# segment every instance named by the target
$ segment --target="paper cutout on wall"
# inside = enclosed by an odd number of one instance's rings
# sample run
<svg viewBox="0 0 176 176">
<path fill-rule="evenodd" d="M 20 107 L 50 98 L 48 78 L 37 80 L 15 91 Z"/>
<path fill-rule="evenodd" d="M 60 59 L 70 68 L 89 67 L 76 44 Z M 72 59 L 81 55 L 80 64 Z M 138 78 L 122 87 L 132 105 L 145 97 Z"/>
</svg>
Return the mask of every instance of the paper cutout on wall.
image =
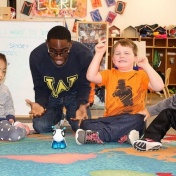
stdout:
<svg viewBox="0 0 176 176">
<path fill-rule="evenodd" d="M 101 0 L 91 0 L 92 9 L 93 8 L 103 7 L 102 6 Z"/>
<path fill-rule="evenodd" d="M 126 5 L 126 3 L 121 1 L 117 1 L 116 7 L 115 10 L 116 13 L 121 14 L 123 13 Z"/>
<path fill-rule="evenodd" d="M 81 21 L 77 19 L 75 19 L 72 30 L 72 32 L 77 32 L 77 21 Z"/>
<path fill-rule="evenodd" d="M 109 11 L 109 12 L 105 21 L 108 21 L 106 22 L 112 23 L 115 18 L 117 15 L 116 13 Z"/>
<path fill-rule="evenodd" d="M 33 3 L 26 1 L 24 1 L 21 11 L 21 13 L 29 16 L 31 12 L 33 5 Z"/>
<path fill-rule="evenodd" d="M 115 5 L 116 1 L 115 3 L 115 0 L 106 0 L 106 3 L 108 7 Z"/>
<path fill-rule="evenodd" d="M 99 9 L 97 9 L 95 10 L 90 12 L 90 16 L 91 15 L 93 21 L 98 22 L 102 21 L 102 18 L 100 14 Z"/>
</svg>

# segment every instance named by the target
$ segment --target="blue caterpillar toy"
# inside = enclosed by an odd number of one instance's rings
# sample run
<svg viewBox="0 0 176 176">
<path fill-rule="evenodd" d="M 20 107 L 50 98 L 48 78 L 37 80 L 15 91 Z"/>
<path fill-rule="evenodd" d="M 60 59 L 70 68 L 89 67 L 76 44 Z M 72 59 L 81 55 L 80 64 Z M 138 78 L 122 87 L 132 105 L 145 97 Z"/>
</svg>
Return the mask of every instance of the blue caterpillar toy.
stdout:
<svg viewBox="0 0 176 176">
<path fill-rule="evenodd" d="M 65 149 L 67 146 L 65 138 L 65 134 L 64 130 L 67 129 L 65 127 L 62 129 L 57 129 L 53 126 L 52 128 L 54 129 L 53 136 L 53 140 L 51 144 L 51 147 L 54 149 Z"/>
</svg>

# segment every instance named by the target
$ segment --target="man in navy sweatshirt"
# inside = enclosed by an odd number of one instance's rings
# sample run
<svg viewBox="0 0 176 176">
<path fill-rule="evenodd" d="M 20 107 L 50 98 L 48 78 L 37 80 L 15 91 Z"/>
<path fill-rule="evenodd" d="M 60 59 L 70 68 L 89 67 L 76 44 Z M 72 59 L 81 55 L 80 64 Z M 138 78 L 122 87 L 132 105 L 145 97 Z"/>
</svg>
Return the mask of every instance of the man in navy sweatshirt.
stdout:
<svg viewBox="0 0 176 176">
<path fill-rule="evenodd" d="M 90 89 L 90 82 L 86 78 L 86 73 L 89 65 L 93 57 L 93 53 L 84 45 L 81 43 L 71 40 L 71 36 L 70 31 L 66 28 L 62 26 L 55 26 L 48 32 L 46 41 L 37 47 L 31 52 L 30 57 L 30 67 L 33 80 L 35 96 L 35 102 L 32 102 L 26 98 L 26 102 L 32 107 L 30 112 L 33 116 L 33 127 L 36 132 L 41 133 L 51 132 L 53 126 L 60 122 L 63 116 L 63 109 L 65 106 L 66 112 L 66 117 L 71 126 L 73 131 L 76 131 L 80 124 L 82 120 L 88 118 L 88 113 L 90 117 L 90 115 L 89 104 L 88 102 Z"/>
<path fill-rule="evenodd" d="M 133 146 L 136 150 L 143 151 L 154 150 L 158 150 L 162 147 L 161 140 L 166 134 L 167 132 L 171 127 L 176 130 L 176 95 L 175 95 L 163 100 L 156 104 L 151 106 L 148 106 L 146 111 L 143 113 L 146 115 L 146 119 L 150 116 L 158 115 L 156 117 L 144 132 L 144 134 L 141 139 L 134 141 Z"/>
</svg>

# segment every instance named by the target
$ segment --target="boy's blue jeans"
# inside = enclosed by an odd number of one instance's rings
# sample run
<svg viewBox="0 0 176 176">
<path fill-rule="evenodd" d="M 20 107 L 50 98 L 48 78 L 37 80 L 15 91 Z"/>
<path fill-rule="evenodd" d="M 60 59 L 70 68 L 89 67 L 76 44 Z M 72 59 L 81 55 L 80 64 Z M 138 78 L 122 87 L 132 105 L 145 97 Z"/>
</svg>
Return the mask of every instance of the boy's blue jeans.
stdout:
<svg viewBox="0 0 176 176">
<path fill-rule="evenodd" d="M 76 93 L 74 93 L 64 97 L 58 98 L 53 98 L 51 95 L 49 98 L 49 102 L 47 108 L 46 106 L 46 111 L 44 115 L 33 118 L 33 127 L 36 132 L 40 133 L 44 133 L 51 132 L 53 131 L 52 126 L 53 126 L 59 123 L 63 116 L 63 107 L 65 107 L 66 111 L 66 118 L 71 126 L 72 130 L 75 131 L 79 128 L 78 125 L 78 121 L 74 121 L 69 119 L 71 118 L 75 118 L 76 111 L 78 108 L 77 102 Z M 89 107 L 87 110 L 88 111 L 87 113 L 90 119 L 91 115 Z"/>
<path fill-rule="evenodd" d="M 122 114 L 120 115 L 108 117 L 101 117 L 97 119 L 89 119 L 85 120 L 81 123 L 80 128 L 84 130 L 88 130 L 97 131 L 99 134 L 99 136 L 102 141 L 111 142 L 116 142 L 122 137 L 127 134 L 132 130 L 136 130 L 142 133 L 145 127 L 144 116 L 139 114 Z"/>
</svg>

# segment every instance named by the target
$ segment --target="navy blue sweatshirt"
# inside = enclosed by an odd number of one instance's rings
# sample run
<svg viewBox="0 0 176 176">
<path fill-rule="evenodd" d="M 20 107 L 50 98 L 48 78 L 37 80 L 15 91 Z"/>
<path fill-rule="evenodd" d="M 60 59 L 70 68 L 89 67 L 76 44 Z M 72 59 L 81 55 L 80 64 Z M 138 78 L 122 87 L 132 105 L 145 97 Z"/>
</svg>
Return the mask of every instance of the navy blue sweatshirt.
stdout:
<svg viewBox="0 0 176 176">
<path fill-rule="evenodd" d="M 77 92 L 77 99 L 78 105 L 82 104 L 86 104 L 88 101 L 90 89 L 90 82 L 86 78 L 86 73 L 89 65 L 93 57 L 92 52 L 85 46 L 79 42 L 73 41 L 72 47 L 69 53 L 67 62 L 61 67 L 57 66 L 52 60 L 48 52 L 46 42 L 40 45 L 31 52 L 30 57 L 30 67 L 32 75 L 34 85 L 35 97 L 35 101 L 45 108 L 48 104 L 49 96 L 51 95 L 55 98 L 65 97 L 74 92 Z"/>
</svg>

